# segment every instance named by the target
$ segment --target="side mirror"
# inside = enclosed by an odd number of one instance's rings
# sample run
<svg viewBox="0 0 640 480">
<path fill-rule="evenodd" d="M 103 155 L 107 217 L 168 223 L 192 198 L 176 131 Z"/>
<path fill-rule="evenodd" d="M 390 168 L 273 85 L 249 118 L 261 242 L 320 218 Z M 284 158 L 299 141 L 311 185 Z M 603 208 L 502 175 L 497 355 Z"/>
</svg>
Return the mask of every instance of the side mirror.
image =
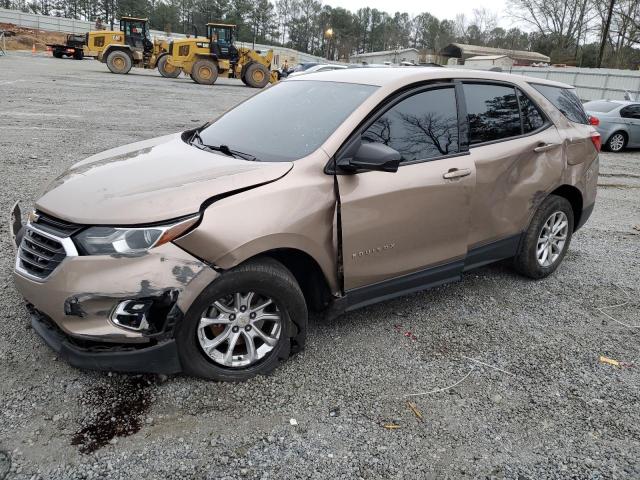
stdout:
<svg viewBox="0 0 640 480">
<path fill-rule="evenodd" d="M 339 167 L 348 171 L 369 170 L 389 172 L 397 172 L 402 156 L 398 151 L 382 143 L 370 142 L 363 142 L 360 140 L 350 147 L 343 157 L 338 163 Z"/>
</svg>

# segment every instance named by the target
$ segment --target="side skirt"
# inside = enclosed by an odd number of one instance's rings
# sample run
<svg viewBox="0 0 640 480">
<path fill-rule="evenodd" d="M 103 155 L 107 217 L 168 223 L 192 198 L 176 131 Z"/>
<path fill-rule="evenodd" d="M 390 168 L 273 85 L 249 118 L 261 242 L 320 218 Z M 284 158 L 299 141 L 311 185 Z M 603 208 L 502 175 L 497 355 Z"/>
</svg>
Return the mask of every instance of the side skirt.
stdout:
<svg viewBox="0 0 640 480">
<path fill-rule="evenodd" d="M 327 316 L 333 318 L 343 313 L 401 296 L 443 285 L 461 279 L 462 273 L 488 264 L 515 256 L 518 250 L 522 234 L 519 234 L 469 250 L 464 259 L 383 281 L 378 283 L 346 291 L 344 296 L 335 300 L 327 312 Z"/>
</svg>

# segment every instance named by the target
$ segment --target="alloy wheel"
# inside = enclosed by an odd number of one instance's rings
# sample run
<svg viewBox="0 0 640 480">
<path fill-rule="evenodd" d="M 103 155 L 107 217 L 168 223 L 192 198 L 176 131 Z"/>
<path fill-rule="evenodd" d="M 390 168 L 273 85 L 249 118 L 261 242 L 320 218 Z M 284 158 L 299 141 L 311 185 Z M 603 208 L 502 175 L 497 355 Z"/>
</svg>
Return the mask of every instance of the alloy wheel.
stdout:
<svg viewBox="0 0 640 480">
<path fill-rule="evenodd" d="M 609 146 L 612 151 L 619 151 L 624 147 L 625 139 L 623 135 L 619 133 L 617 133 L 612 136 L 609 141 Z"/>
<path fill-rule="evenodd" d="M 568 219 L 565 213 L 561 211 L 557 211 L 549 217 L 542 228 L 537 241 L 536 256 L 539 265 L 543 267 L 550 267 L 555 263 L 562 253 L 566 243 L 568 234 Z"/>
<path fill-rule="evenodd" d="M 197 334 L 200 346 L 206 355 L 217 364 L 230 368 L 245 368 L 257 363 L 265 358 L 276 346 L 279 342 L 282 328 L 282 315 L 276 303 L 272 298 L 253 292 L 237 292 L 214 301 L 203 313 L 197 326 Z"/>
</svg>

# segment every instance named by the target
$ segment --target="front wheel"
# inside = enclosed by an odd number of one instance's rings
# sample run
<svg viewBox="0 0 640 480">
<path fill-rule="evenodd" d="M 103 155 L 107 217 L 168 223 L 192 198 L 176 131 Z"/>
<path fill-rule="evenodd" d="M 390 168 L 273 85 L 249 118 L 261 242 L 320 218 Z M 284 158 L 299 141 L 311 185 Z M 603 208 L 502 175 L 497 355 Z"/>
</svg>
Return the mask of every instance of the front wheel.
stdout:
<svg viewBox="0 0 640 480">
<path fill-rule="evenodd" d="M 269 83 L 270 75 L 269 70 L 263 65 L 255 62 L 250 64 L 247 68 L 243 79 L 248 86 L 255 88 L 263 88 Z"/>
<path fill-rule="evenodd" d="M 307 308 L 301 289 L 290 271 L 274 259 L 265 257 L 253 260 L 226 272 L 203 291 L 188 311 L 176 334 L 181 364 L 186 373 L 209 379 L 225 381 L 243 381 L 259 374 L 267 374 L 288 358 L 292 350 L 302 348 L 306 334 Z"/>
<path fill-rule="evenodd" d="M 84 56 L 84 54 L 83 50 L 76 50 L 73 55 L 73 59 L 78 60 L 83 60 Z"/>
<path fill-rule="evenodd" d="M 159 72 L 163 77 L 168 78 L 177 78 L 182 71 L 182 69 L 174 66 L 168 61 L 169 55 L 167 54 L 162 56 L 158 59 L 157 68 Z"/>
<path fill-rule="evenodd" d="M 550 194 L 542 203 L 534 215 L 530 225 L 523 238 L 515 259 L 515 267 L 518 272 L 525 276 L 536 279 L 544 278 L 555 271 L 563 259 L 569 247 L 574 227 L 574 221 L 573 208 L 566 198 Z"/>
</svg>

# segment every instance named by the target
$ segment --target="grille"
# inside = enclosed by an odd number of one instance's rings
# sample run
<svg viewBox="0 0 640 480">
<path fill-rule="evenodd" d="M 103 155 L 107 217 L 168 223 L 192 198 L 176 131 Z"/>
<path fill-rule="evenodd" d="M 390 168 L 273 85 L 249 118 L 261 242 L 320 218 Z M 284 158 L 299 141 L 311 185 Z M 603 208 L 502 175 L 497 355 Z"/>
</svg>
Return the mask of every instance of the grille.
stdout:
<svg viewBox="0 0 640 480">
<path fill-rule="evenodd" d="M 37 214 L 38 218 L 35 222 L 40 230 L 41 229 L 56 236 L 63 237 L 67 237 L 72 235 L 83 228 L 81 225 L 75 224 L 58 219 L 38 211 Z"/>
<path fill-rule="evenodd" d="M 44 279 L 59 265 L 66 256 L 66 252 L 62 243 L 59 241 L 44 235 L 30 228 L 27 228 L 19 248 L 18 255 L 19 266 L 28 273 L 38 278 Z"/>
</svg>

